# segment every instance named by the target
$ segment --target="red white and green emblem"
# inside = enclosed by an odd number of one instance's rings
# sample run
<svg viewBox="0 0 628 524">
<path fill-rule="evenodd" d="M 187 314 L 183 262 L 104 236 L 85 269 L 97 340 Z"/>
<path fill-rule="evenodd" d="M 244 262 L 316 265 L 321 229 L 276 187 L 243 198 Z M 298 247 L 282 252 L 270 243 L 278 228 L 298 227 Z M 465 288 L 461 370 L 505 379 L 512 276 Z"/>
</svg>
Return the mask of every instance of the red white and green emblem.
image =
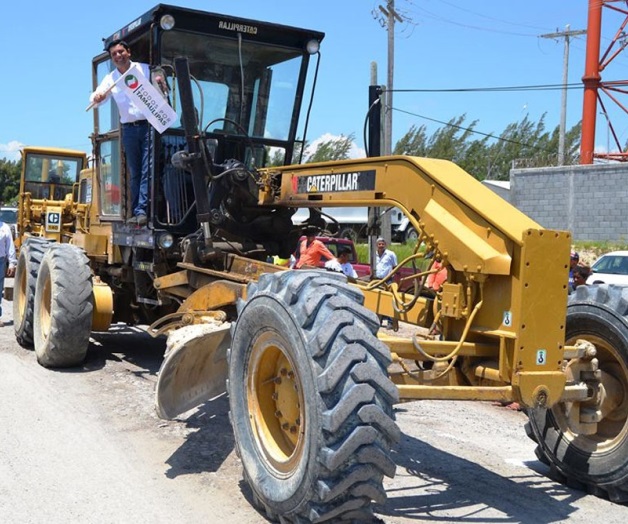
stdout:
<svg viewBox="0 0 628 524">
<path fill-rule="evenodd" d="M 124 81 L 127 87 L 131 89 L 133 89 L 137 88 L 139 84 L 139 80 L 134 75 L 130 74 L 129 74 L 125 77 Z"/>
</svg>

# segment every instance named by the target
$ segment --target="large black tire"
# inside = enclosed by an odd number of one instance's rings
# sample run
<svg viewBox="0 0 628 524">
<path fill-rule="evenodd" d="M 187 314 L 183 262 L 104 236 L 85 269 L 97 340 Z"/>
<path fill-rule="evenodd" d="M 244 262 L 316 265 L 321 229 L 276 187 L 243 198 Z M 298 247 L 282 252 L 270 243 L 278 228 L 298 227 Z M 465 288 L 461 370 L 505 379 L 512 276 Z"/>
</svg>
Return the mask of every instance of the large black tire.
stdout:
<svg viewBox="0 0 628 524">
<path fill-rule="evenodd" d="M 347 285 L 344 276 L 311 271 L 291 271 L 262 276 L 257 284 L 248 285 L 248 301 L 240 303 L 238 320 L 232 328 L 232 346 L 229 352 L 228 390 L 236 447 L 243 464 L 245 481 L 249 483 L 257 505 L 272 519 L 279 518 L 282 523 L 344 521 L 368 522 L 372 517 L 371 501 L 384 502 L 383 476 L 394 476 L 395 464 L 391 458 L 391 449 L 401 435 L 394 421 L 392 406 L 398 399 L 398 391 L 388 377 L 387 368 L 391 361 L 389 349 L 375 337 L 379 324 L 377 317 L 362 306 L 362 293 Z"/>
<path fill-rule="evenodd" d="M 20 249 L 14 282 L 13 313 L 14 328 L 16 339 L 21 346 L 29 349 L 33 347 L 34 300 L 37 277 L 43 256 L 51 244 L 49 241 L 32 237 L 26 240 Z"/>
<path fill-rule="evenodd" d="M 568 426 L 564 403 L 560 403 L 548 410 L 536 409 L 528 411 L 529 421 L 526 425 L 526 433 L 537 443 L 536 454 L 539 459 L 550 466 L 552 477 L 572 487 L 585 490 L 598 496 L 607 497 L 615 503 L 628 503 L 628 288 L 603 285 L 599 286 L 579 286 L 569 299 L 566 324 L 566 344 L 573 344 L 578 339 L 585 339 L 595 345 L 602 375 L 611 379 L 618 388 L 614 395 L 620 404 L 597 424 L 597 433 L 590 435 L 577 434 Z"/>
<path fill-rule="evenodd" d="M 352 227 L 343 227 L 342 229 L 341 227 L 339 234 L 339 238 L 349 239 L 355 243 L 357 243 L 359 238 L 359 231 L 355 229 Z"/>
<path fill-rule="evenodd" d="M 38 362 L 45 367 L 67 367 L 79 365 L 84 361 L 89 343 L 92 322 L 93 302 L 92 277 L 88 259 L 82 250 L 70 244 L 56 244 L 48 250 L 42 260 L 36 287 L 34 313 L 34 344 Z"/>
<path fill-rule="evenodd" d="M 405 233 L 404 239 L 405 243 L 412 243 L 416 242 L 418 238 L 418 234 L 414 227 L 410 226 L 408 226 L 408 228 Z"/>
</svg>

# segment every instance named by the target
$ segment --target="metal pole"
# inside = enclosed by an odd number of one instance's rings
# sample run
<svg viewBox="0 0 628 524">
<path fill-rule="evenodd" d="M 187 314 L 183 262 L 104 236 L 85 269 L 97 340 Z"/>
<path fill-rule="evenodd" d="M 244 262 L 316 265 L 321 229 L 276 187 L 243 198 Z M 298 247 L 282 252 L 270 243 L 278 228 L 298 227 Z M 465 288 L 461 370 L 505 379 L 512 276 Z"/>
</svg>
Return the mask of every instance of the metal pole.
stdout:
<svg viewBox="0 0 628 524">
<path fill-rule="evenodd" d="M 377 86 L 377 62 L 371 62 L 370 73 L 369 100 L 369 135 L 368 139 L 369 149 L 369 156 L 381 156 L 381 127 L 382 120 L 381 109 L 383 96 L 381 86 Z M 373 226 L 378 222 L 379 209 L 374 207 L 369 207 L 367 215 L 367 228 L 369 252 L 369 263 L 371 267 L 371 271 L 374 276 L 375 264 L 376 240 L 378 233 Z M 373 104 L 379 97 L 379 103 L 375 105 Z"/>
<path fill-rule="evenodd" d="M 569 47 L 569 23 L 565 27 L 564 63 L 563 61 L 563 86 L 562 93 L 559 135 L 558 165 L 563 167 L 565 159 L 565 144 L 566 122 L 567 87 L 568 79 Z"/>
<path fill-rule="evenodd" d="M 594 157 L 595 133 L 597 110 L 597 92 L 601 78 L 599 67 L 602 12 L 603 3 L 598 0 L 589 0 L 585 70 L 582 80 L 584 85 L 582 131 L 580 158 L 580 164 L 592 164 Z"/>
<path fill-rule="evenodd" d="M 384 156 L 390 155 L 392 151 L 392 114 L 394 70 L 394 27 L 395 21 L 394 14 L 394 0 L 388 0 L 387 5 L 388 16 L 387 17 L 388 48 L 387 59 L 387 82 L 385 115 L 384 138 Z"/>
<path fill-rule="evenodd" d="M 586 34 L 586 30 L 578 30 L 570 31 L 570 24 L 566 24 L 565 31 L 541 35 L 542 38 L 564 38 L 563 83 L 561 101 L 561 109 L 559 129 L 558 160 L 558 166 L 564 165 L 565 159 L 565 146 L 566 124 L 567 91 L 568 77 L 569 51 L 569 46 L 570 36 Z"/>
</svg>

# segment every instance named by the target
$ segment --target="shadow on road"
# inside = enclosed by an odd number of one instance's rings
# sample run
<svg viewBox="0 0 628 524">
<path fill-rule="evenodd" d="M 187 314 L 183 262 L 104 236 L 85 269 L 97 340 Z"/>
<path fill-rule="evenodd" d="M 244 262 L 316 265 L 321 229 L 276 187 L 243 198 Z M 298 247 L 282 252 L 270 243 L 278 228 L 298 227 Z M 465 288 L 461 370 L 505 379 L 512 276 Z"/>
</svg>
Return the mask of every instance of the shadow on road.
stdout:
<svg viewBox="0 0 628 524">
<path fill-rule="evenodd" d="M 180 475 L 204 472 L 217 472 L 234 448 L 234 438 L 228 414 L 229 410 L 228 399 L 226 394 L 207 402 L 185 421 L 188 428 L 198 430 L 188 435 L 184 443 L 170 456 L 166 462 L 171 468 L 165 473 L 168 478 L 175 478 Z"/>
<path fill-rule="evenodd" d="M 78 371 L 93 371 L 103 368 L 108 361 L 127 362 L 131 363 L 145 371 L 137 371 L 133 373 L 156 375 L 162 363 L 166 345 L 166 337 L 153 338 L 143 329 L 122 324 L 115 324 L 106 332 L 93 333 L 84 364 Z"/>
<path fill-rule="evenodd" d="M 485 522 L 541 524 L 565 520 L 577 509 L 571 503 L 587 494 L 555 483 L 536 473 L 547 474 L 549 470 L 540 462 L 525 465 L 534 469 L 519 476 L 509 478 L 496 474 L 480 465 L 455 455 L 443 451 L 405 434 L 394 458 L 398 466 L 396 477 L 405 476 L 409 479 L 400 487 L 387 488 L 388 499 L 385 505 L 376 507 L 376 512 L 381 515 L 418 520 L 422 522 Z M 496 511 L 503 516 L 495 516 Z"/>
</svg>

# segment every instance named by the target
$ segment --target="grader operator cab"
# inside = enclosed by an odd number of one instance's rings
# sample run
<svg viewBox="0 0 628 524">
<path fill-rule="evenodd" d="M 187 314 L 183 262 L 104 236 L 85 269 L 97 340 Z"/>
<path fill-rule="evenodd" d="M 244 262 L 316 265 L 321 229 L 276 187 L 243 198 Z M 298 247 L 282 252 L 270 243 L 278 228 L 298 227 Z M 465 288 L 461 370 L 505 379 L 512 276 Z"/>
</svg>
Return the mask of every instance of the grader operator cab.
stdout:
<svg viewBox="0 0 628 524">
<path fill-rule="evenodd" d="M 156 402 L 159 415 L 172 418 L 227 390 L 235 443 L 257 507 L 281 522 L 368 521 L 373 503 L 384 501 L 383 477 L 396 472 L 391 450 L 400 435 L 392 414 L 395 402 L 424 399 L 518 401 L 528 410 L 528 435 L 538 443 L 537 454 L 563 480 L 619 502 L 628 502 L 628 291 L 612 287 L 579 288 L 567 305 L 567 273 L 571 236 L 566 232 L 545 230 L 449 161 L 397 156 L 290 166 L 298 145 L 297 123 L 303 107 L 307 71 L 323 37 L 322 33 L 160 5 L 104 41 L 123 36 L 132 47 L 134 59 L 150 63 L 168 82 L 170 102 L 181 120 L 162 135 L 153 134 L 151 208 L 148 227 L 128 226 L 125 176 L 115 105 L 96 109 L 94 141 L 95 165 L 76 175 L 64 166 L 68 193 L 56 201 L 56 183 L 43 179 L 43 159 L 39 171 L 45 194 L 34 194 L 22 179 L 19 257 L 14 305 L 16 336 L 25 345 L 32 343 L 43 366 L 79 365 L 86 353 L 90 330 L 106 329 L 112 321 L 151 322 L 152 335 L 168 334 L 167 352 L 158 377 Z M 422 294 L 429 268 L 409 276 L 412 289 L 403 293 L 386 278 L 348 284 L 343 275 L 316 270 L 289 270 L 266 263 L 267 256 L 288 256 L 302 230 L 290 220 L 298 208 L 311 210 L 309 222 L 321 224 L 320 209 L 351 206 L 399 209 L 417 233 L 415 253 L 399 265 L 420 260 L 427 251 L 448 268 L 448 280 L 435 297 Z M 379 315 L 391 316 L 414 327 L 410 338 L 379 333 Z M 55 167 L 72 152 L 25 150 L 25 165 L 38 154 Z M 94 60 L 94 87 L 111 66 L 105 53 Z M 59 232 L 51 230 L 45 218 L 51 209 L 61 209 Z M 426 336 L 429 327 L 440 335 Z"/>
</svg>

